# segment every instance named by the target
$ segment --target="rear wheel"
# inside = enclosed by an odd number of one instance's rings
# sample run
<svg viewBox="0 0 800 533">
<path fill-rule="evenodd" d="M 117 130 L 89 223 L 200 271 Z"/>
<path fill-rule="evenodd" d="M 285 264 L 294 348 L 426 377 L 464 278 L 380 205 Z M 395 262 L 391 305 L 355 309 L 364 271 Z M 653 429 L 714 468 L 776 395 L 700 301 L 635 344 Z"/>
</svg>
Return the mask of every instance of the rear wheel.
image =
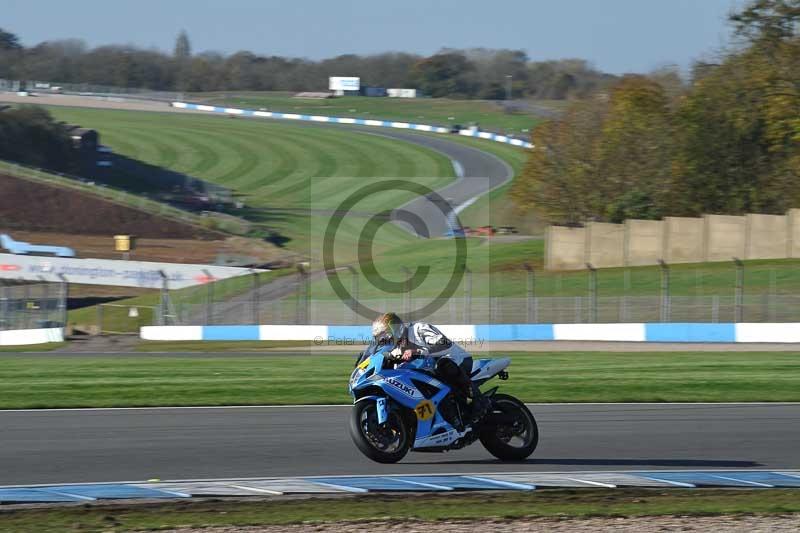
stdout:
<svg viewBox="0 0 800 533">
<path fill-rule="evenodd" d="M 511 396 L 503 394 L 497 394 L 492 397 L 490 410 L 485 419 L 487 427 L 480 432 L 479 438 L 486 450 L 499 459 L 505 461 L 520 461 L 531 455 L 538 445 L 538 428 L 534 417 L 523 402 Z"/>
<path fill-rule="evenodd" d="M 401 460 L 407 453 L 411 446 L 411 433 L 405 421 L 399 412 L 395 410 L 389 412 L 385 424 L 378 424 L 376 401 L 372 400 L 364 400 L 355 404 L 351 413 L 350 422 L 350 434 L 355 444 L 362 453 L 374 461 L 382 463 L 395 463 Z"/>
</svg>

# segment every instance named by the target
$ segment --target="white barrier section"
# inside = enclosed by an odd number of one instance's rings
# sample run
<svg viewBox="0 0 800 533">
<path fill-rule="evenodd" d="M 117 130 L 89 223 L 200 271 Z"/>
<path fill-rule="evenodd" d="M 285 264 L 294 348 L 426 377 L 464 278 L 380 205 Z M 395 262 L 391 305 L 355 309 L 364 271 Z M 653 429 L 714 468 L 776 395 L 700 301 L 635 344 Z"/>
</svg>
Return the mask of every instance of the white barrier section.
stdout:
<svg viewBox="0 0 800 533">
<path fill-rule="evenodd" d="M 0 346 L 15 346 L 40 344 L 64 341 L 63 328 L 43 328 L 41 329 L 34 329 L 14 330 L 0 331 Z"/>
<path fill-rule="evenodd" d="M 739 323 L 735 325 L 736 342 L 775 343 L 800 343 L 800 323 Z"/>
<path fill-rule="evenodd" d="M 143 326 L 140 331 L 141 338 L 146 340 L 163 341 L 195 341 L 203 340 L 203 326 Z"/>
<path fill-rule="evenodd" d="M 445 336 L 457 342 L 461 341 L 470 340 L 470 341 L 476 339 L 476 329 L 474 325 L 437 325 L 437 326 Z"/>
<path fill-rule="evenodd" d="M 635 342 L 643 342 L 646 340 L 645 331 L 645 325 L 642 323 L 621 323 L 617 324 L 553 324 L 554 340 L 595 341 L 612 341 Z"/>
<path fill-rule="evenodd" d="M 459 343 L 494 341 L 574 341 L 649 342 L 681 342 L 800 343 L 800 323 L 726 323 L 714 324 L 692 323 L 614 323 L 610 324 L 518 324 L 442 325 L 438 326 L 447 337 Z M 318 325 L 226 325 L 204 326 L 147 326 L 141 328 L 141 338 L 148 340 L 259 341 L 304 340 L 327 341 L 331 339 L 370 339 L 370 325 L 363 324 L 354 326 Z M 4 336 L 14 340 L 13 344 L 25 344 L 37 342 L 51 342 L 62 339 L 61 329 L 51 330 L 32 330 L 0 332 L 0 345 Z M 30 332 L 55 331 L 59 337 L 33 341 Z"/>
<path fill-rule="evenodd" d="M 289 341 L 302 340 L 327 339 L 328 335 L 328 326 L 324 325 L 261 325 L 259 328 L 259 340 L 284 340 Z"/>
<path fill-rule="evenodd" d="M 179 109 L 194 110 L 224 113 L 231 115 L 239 115 L 318 122 L 324 122 L 336 124 L 359 124 L 368 126 L 387 127 L 399 129 L 412 129 L 446 134 L 450 132 L 450 128 L 429 125 L 383 120 L 315 115 L 309 115 L 293 113 L 273 112 L 258 111 L 247 109 L 215 107 L 207 105 L 183 102 L 171 102 L 172 106 Z M 474 130 L 459 130 L 460 135 L 476 137 L 526 148 L 533 148 L 532 144 L 523 140 L 511 138 L 507 136 L 488 132 L 481 132 Z"/>
</svg>

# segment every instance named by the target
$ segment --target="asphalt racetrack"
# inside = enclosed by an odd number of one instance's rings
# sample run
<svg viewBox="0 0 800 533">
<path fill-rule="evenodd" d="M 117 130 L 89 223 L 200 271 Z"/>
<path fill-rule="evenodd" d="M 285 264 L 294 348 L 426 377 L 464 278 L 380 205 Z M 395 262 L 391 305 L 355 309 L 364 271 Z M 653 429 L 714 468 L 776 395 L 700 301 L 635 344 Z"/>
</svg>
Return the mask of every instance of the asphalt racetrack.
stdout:
<svg viewBox="0 0 800 533">
<path fill-rule="evenodd" d="M 181 479 L 368 474 L 476 473 L 551 471 L 747 468 L 762 469 L 796 468 L 800 460 L 800 404 L 556 404 L 530 406 L 540 424 L 540 446 L 527 462 L 503 464 L 495 460 L 479 444 L 444 454 L 411 453 L 400 463 L 388 466 L 370 462 L 355 449 L 346 430 L 350 406 L 194 408 L 0 411 L 0 485 L 162 479 Z"/>
</svg>

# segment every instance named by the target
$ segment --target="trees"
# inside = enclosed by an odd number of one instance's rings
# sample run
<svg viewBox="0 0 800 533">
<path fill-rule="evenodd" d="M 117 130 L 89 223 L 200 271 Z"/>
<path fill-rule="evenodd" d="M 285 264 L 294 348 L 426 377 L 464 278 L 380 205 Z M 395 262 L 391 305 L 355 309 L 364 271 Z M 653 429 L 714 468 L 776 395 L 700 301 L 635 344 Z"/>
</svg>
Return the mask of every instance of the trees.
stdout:
<svg viewBox="0 0 800 533">
<path fill-rule="evenodd" d="M 599 164 L 597 142 L 608 112 L 608 102 L 603 96 L 587 100 L 575 102 L 561 118 L 548 121 L 536 128 L 532 137 L 534 148 L 530 153 L 522 173 L 515 178 L 511 190 L 511 197 L 517 207 L 523 210 L 535 210 L 537 214 L 550 221 L 571 224 L 578 224 L 602 211 L 605 202 L 604 193 L 599 186 L 603 182 L 597 179 Z"/>
<path fill-rule="evenodd" d="M 352 75 L 361 77 L 363 85 L 417 88 L 423 94 L 439 97 L 505 99 L 508 75 L 512 77 L 514 98 L 528 97 L 565 99 L 584 96 L 616 78 L 592 69 L 584 60 L 532 62 L 523 50 L 477 48 L 464 50 L 444 49 L 428 57 L 399 52 L 389 52 L 372 55 L 345 54 L 320 61 L 260 55 L 246 50 L 227 55 L 212 52 L 194 53 L 187 33 L 184 29 L 177 34 L 172 54 L 126 45 L 106 45 L 90 49 L 80 40 L 47 41 L 28 48 L 22 47 L 16 35 L 0 29 L 0 78 L 31 79 L 55 82 L 103 85 L 122 85 L 160 90 L 196 90 L 200 87 L 214 87 L 220 90 L 324 90 L 330 76 Z M 199 76 L 209 76 L 213 79 L 204 80 Z"/>
<path fill-rule="evenodd" d="M 785 42 L 798 36 L 798 25 L 800 21 L 800 0 L 751 0 L 740 12 L 732 14 L 729 18 L 734 25 L 736 34 L 752 44 L 771 46 L 780 42 Z"/>
<path fill-rule="evenodd" d="M 6 31 L 2 28 L 0 28 L 0 50 L 18 50 L 22 49 L 22 45 L 20 44 L 18 36 L 12 33 Z"/>
<path fill-rule="evenodd" d="M 695 82 L 680 111 L 681 130 L 679 158 L 675 165 L 683 178 L 685 208 L 692 211 L 702 209 L 718 212 L 739 213 L 751 210 L 778 213 L 800 204 L 800 38 L 796 32 L 800 17 L 800 0 L 754 0 L 731 18 L 737 34 L 748 46 L 731 54 L 719 65 L 705 68 L 702 77 Z"/>
<path fill-rule="evenodd" d="M 38 107 L 28 106 L 0 112 L 0 158 L 58 171 L 74 171 L 78 164 L 78 155 L 72 146 L 72 141 L 63 125 L 54 121 L 47 111 Z"/>
<path fill-rule="evenodd" d="M 187 33 L 185 30 L 181 30 L 176 39 L 173 56 L 177 61 L 185 61 L 191 58 L 192 54 L 190 41 Z"/>
<path fill-rule="evenodd" d="M 674 155 L 672 118 L 668 99 L 662 86 L 656 82 L 643 76 L 626 76 L 611 90 L 608 114 L 602 125 L 601 136 L 597 139 L 598 161 L 598 174 L 603 177 L 603 187 L 607 203 L 603 216 L 614 223 L 628 218 L 658 219 L 667 207 L 671 185 L 671 162 Z"/>
<path fill-rule="evenodd" d="M 588 100 L 574 103 L 564 116 L 536 129 L 532 139 L 535 146 L 523 171 L 512 186 L 512 197 L 517 205 L 537 212 L 552 221 L 573 224 L 589 218 L 618 222 L 625 218 L 658 218 L 665 209 L 670 185 L 672 120 L 667 98 L 660 84 L 641 76 L 624 77 L 607 95 L 602 94 Z"/>
<path fill-rule="evenodd" d="M 652 80 L 641 76 L 627 76 L 610 89 L 602 120 L 581 120 L 587 108 L 576 103 L 562 119 L 534 132 L 533 141 L 537 146 L 511 191 L 520 209 L 535 209 L 555 222 L 576 223 L 581 218 L 620 221 L 626 218 L 655 218 L 665 215 L 697 215 L 703 213 L 741 214 L 747 212 L 782 213 L 800 203 L 800 0 L 753 0 L 730 18 L 743 45 L 727 54 L 718 65 L 697 65 L 691 85 L 686 89 L 673 73 L 659 71 Z"/>
<path fill-rule="evenodd" d="M 443 52 L 418 61 L 412 68 L 412 79 L 423 92 L 433 97 L 453 96 L 474 94 L 474 85 L 468 81 L 468 74 L 474 69 L 474 65 L 469 61 L 465 55 L 459 52 Z"/>
</svg>

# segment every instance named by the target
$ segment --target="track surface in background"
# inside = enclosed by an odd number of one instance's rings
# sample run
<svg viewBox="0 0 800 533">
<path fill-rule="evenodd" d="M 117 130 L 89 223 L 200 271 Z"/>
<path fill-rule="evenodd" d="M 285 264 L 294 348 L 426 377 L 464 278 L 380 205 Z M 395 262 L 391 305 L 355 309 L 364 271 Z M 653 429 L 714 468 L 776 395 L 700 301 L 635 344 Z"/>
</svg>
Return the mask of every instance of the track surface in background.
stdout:
<svg viewBox="0 0 800 533">
<path fill-rule="evenodd" d="M 159 479 L 331 475 L 532 472 L 537 471 L 707 469 L 722 468 L 783 469 L 798 467 L 797 443 L 800 439 L 800 404 L 555 404 L 531 406 L 540 426 L 540 446 L 529 461 L 500 464 L 478 444 L 447 454 L 410 453 L 402 463 L 384 466 L 370 461 L 357 452 L 346 430 L 350 406 L 94 410 L 0 411 L 0 425 L 3 429 L 0 451 L 0 485 Z"/>
<path fill-rule="evenodd" d="M 448 180 L 448 173 L 432 155 L 445 156 L 458 164 L 464 176 L 483 178 L 457 180 L 438 191 L 455 206 L 460 206 L 513 178 L 513 168 L 493 154 L 440 136 L 418 134 L 373 127 L 302 123 L 282 120 L 258 119 L 241 119 L 231 122 L 224 115 L 169 107 L 166 103 L 58 95 L 49 95 L 34 99 L 0 93 L 0 101 L 53 106 L 115 110 L 169 112 L 177 114 L 177 120 L 166 123 L 156 133 L 147 129 L 152 116 L 136 117 L 121 115 L 130 125 L 114 125 L 112 117 L 105 115 L 82 116 L 80 112 L 65 109 L 54 113 L 58 116 L 79 122 L 84 126 L 98 128 L 102 139 L 121 153 L 222 185 L 248 195 L 248 201 L 260 206 L 286 207 L 307 201 L 302 192 L 310 186 L 310 176 L 366 176 L 429 177 L 421 183 L 429 183 L 435 187 Z M 448 229 L 442 218 L 426 201 L 419 199 L 404 207 L 428 222 L 430 236 L 441 236 Z M 198 126 L 206 129 L 198 139 L 188 137 L 197 134 L 197 124 L 185 124 L 182 117 L 213 116 L 214 122 Z M 318 147 L 319 156 L 310 157 L 304 151 L 308 145 Z M 292 186 L 284 187 L 286 177 L 291 177 Z M 298 180 L 303 180 L 307 186 L 297 186 Z M 253 144 L 261 146 L 262 150 L 252 149 Z M 203 136 L 210 136 L 202 146 Z M 162 144 L 165 139 L 175 144 Z M 345 135 L 330 135 L 338 131 Z"/>
</svg>

